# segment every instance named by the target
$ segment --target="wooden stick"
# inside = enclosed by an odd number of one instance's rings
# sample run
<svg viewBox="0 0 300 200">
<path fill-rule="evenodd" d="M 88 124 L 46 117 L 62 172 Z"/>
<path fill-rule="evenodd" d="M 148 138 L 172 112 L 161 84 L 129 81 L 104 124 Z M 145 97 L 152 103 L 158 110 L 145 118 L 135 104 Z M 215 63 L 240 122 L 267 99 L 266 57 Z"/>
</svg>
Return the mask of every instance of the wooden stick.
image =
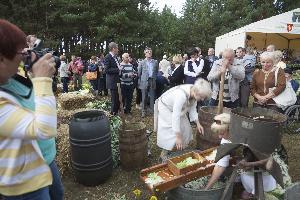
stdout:
<svg viewBox="0 0 300 200">
<path fill-rule="evenodd" d="M 221 79 L 220 84 L 219 95 L 218 110 L 218 114 L 224 113 L 223 112 L 223 99 L 224 87 L 225 77 L 225 73 L 221 73 Z"/>
<path fill-rule="evenodd" d="M 125 119 L 124 112 L 123 103 L 122 98 L 123 100 L 121 90 L 120 83 L 117 83 L 118 91 L 119 100 L 120 104 L 120 110 L 119 108 L 120 115 L 122 122 L 122 130 L 126 129 L 125 128 Z"/>
</svg>

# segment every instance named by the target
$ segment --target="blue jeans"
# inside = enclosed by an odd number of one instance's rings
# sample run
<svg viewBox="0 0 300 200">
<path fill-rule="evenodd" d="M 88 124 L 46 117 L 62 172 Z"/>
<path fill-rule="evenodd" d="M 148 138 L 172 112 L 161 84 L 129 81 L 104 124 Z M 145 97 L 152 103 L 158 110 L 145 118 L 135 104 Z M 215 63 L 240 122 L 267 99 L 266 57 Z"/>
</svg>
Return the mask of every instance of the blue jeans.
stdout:
<svg viewBox="0 0 300 200">
<path fill-rule="evenodd" d="M 68 84 L 69 78 L 67 77 L 61 77 L 61 81 L 63 84 L 63 91 L 64 93 L 68 93 Z"/>
<path fill-rule="evenodd" d="M 45 187 L 38 190 L 28 193 L 16 196 L 4 196 L 4 200 L 50 200 L 49 187 Z"/>
<path fill-rule="evenodd" d="M 90 80 L 90 83 L 94 91 L 98 90 L 98 79 L 94 80 Z"/>
<path fill-rule="evenodd" d="M 49 186 L 49 192 L 51 200 L 63 200 L 64 189 L 62 184 L 60 175 L 58 169 L 58 168 L 55 161 L 54 161 L 48 166 L 50 167 L 53 179 L 52 185 Z"/>
</svg>

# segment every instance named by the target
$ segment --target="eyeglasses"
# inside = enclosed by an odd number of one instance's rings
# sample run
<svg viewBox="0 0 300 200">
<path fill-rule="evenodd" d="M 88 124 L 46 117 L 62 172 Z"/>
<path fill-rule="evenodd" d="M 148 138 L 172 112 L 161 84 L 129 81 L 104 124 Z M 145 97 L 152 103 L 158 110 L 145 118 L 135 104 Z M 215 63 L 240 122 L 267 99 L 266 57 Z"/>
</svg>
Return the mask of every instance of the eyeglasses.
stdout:
<svg viewBox="0 0 300 200">
<path fill-rule="evenodd" d="M 218 120 L 214 119 L 214 122 L 219 125 L 223 124 L 222 123 L 221 120 Z"/>
<path fill-rule="evenodd" d="M 18 52 L 15 54 L 18 54 L 22 56 L 23 57 L 25 57 L 29 55 L 28 52 Z"/>
</svg>

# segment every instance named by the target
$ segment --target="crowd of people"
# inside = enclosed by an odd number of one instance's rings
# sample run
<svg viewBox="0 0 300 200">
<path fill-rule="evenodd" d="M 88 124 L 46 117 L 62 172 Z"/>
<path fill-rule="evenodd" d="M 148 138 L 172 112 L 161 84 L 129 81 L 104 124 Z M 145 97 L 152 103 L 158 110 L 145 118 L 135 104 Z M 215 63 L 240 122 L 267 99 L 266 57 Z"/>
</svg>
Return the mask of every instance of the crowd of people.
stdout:
<svg viewBox="0 0 300 200">
<path fill-rule="evenodd" d="M 203 56 L 199 47 L 190 47 L 185 55 L 178 54 L 173 56 L 170 62 L 165 54 L 160 62 L 152 58 L 152 49 L 147 47 L 144 51 L 145 57 L 137 62 L 130 53 L 123 53 L 120 60 L 118 44 L 111 42 L 108 46 L 109 52 L 105 57 L 102 52 L 98 57 L 92 56 L 86 68 L 80 57 L 73 55 L 69 64 L 64 54 L 60 56 L 61 63 L 58 70 L 63 86 L 63 92 L 68 92 L 68 85 L 71 77 L 75 90 L 80 90 L 82 86 L 82 75 L 88 74 L 94 95 L 108 95 L 108 89 L 111 97 L 111 114 L 118 115 L 120 108 L 119 95 L 121 95 L 125 114 L 131 114 L 133 95 L 136 90 L 136 107 L 141 110 L 141 117 L 154 114 L 154 128 L 157 133 L 157 144 L 162 150 L 160 158 L 163 162 L 171 150 L 181 150 L 187 147 L 192 138 L 191 121 L 196 125 L 198 134 L 205 134 L 197 113 L 198 105 L 216 106 L 219 100 L 220 81 L 224 75 L 224 90 L 222 98 L 224 106 L 229 108 L 248 107 L 250 94 L 254 97 L 253 106 L 265 107 L 282 112 L 284 108 L 280 106 L 275 98 L 285 91 L 290 86 L 296 92 L 299 87 L 299 83 L 291 78 L 292 70 L 286 67 L 282 61 L 282 53 L 275 50 L 275 46 L 271 45 L 258 57 L 254 56 L 252 48 L 224 49 L 220 57 L 215 56 L 213 47 L 208 49 L 207 56 Z M 36 60 L 36 55 L 27 49 L 33 49 L 37 38 L 33 35 L 27 36 L 16 26 L 5 20 L 0 20 L 0 123 L 1 145 L 0 162 L 1 167 L 0 186 L 0 194 L 6 199 L 32 199 L 33 195 L 37 199 L 63 199 L 63 188 L 54 158 L 56 153 L 54 138 L 56 134 L 57 119 L 55 98 L 53 92 L 53 84 L 57 72 L 55 60 L 52 55 L 48 53 Z M 29 56 L 32 60 L 28 71 L 30 79 L 17 75 L 19 64 Z M 224 143 L 228 138 L 228 127 L 223 132 Z M 230 123 L 226 117 L 224 124 Z M 257 63 L 261 64 L 261 68 L 256 67 Z"/>
</svg>

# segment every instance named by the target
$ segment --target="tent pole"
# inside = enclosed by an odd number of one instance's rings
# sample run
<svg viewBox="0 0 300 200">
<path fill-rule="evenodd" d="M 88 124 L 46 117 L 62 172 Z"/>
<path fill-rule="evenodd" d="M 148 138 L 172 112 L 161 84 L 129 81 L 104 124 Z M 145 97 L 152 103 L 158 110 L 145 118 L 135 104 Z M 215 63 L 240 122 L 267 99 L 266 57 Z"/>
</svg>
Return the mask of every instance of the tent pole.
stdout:
<svg viewBox="0 0 300 200">
<path fill-rule="evenodd" d="M 265 35 L 265 45 L 264 45 L 266 49 L 267 47 L 267 32 Z"/>
</svg>

